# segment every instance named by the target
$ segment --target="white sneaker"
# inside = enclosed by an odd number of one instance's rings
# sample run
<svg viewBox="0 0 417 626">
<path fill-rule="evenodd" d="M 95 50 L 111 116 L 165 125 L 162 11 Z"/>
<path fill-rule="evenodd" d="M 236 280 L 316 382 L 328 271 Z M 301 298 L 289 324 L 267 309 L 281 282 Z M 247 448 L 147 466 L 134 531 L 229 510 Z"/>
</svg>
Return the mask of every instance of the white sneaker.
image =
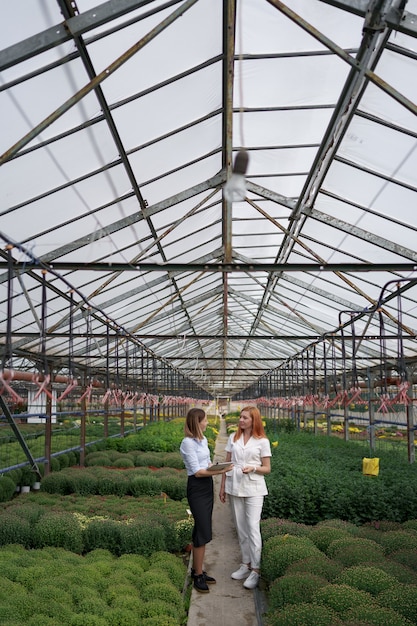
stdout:
<svg viewBox="0 0 417 626">
<path fill-rule="evenodd" d="M 245 564 L 241 564 L 240 568 L 231 574 L 231 578 L 237 580 L 241 580 L 248 577 L 250 573 L 250 568 Z"/>
<path fill-rule="evenodd" d="M 249 576 L 242 585 L 247 589 L 253 589 L 257 587 L 259 580 L 260 576 L 256 571 L 252 571 Z"/>
</svg>

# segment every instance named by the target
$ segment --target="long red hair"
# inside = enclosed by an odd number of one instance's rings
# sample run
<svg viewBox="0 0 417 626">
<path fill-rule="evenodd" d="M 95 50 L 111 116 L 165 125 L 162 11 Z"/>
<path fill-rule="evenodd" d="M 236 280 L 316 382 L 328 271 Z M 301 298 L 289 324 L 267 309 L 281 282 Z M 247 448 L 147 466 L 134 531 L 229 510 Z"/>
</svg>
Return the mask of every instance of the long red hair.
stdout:
<svg viewBox="0 0 417 626">
<path fill-rule="evenodd" d="M 241 409 L 241 414 L 244 412 L 249 414 L 252 419 L 252 436 L 255 438 L 261 438 L 266 437 L 262 420 L 260 412 L 258 408 L 253 406 L 248 406 Z M 238 428 L 234 436 L 234 441 L 237 441 L 242 435 L 243 431 L 238 424 Z"/>
</svg>

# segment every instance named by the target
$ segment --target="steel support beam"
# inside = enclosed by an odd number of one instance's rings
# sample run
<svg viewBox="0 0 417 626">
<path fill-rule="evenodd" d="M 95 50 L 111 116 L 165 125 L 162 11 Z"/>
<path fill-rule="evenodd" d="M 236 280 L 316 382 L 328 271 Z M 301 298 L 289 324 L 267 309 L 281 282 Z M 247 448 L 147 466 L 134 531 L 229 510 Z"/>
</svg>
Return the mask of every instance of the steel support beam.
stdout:
<svg viewBox="0 0 417 626">
<path fill-rule="evenodd" d="M 25 440 L 16 424 L 12 415 L 9 410 L 9 409 L 2 396 L 0 394 L 0 406 L 6 419 L 13 431 L 15 435 L 31 466 L 31 468 L 37 475 L 40 481 L 41 479 L 41 474 L 38 466 L 27 445 Z"/>
<path fill-rule="evenodd" d="M 119 272 L 134 272 L 185 273 L 190 274 L 194 272 L 217 273 L 246 273 L 251 274 L 255 273 L 306 272 L 314 273 L 319 272 L 344 272 L 355 273 L 378 272 L 417 272 L 417 258 L 415 262 L 393 263 L 359 263 L 355 262 L 333 263 L 227 263 L 220 262 L 202 263 L 151 263 L 147 262 L 141 263 L 117 263 L 95 262 L 81 263 L 69 262 L 37 263 L 33 261 L 13 262 L 14 271 L 35 270 L 50 270 L 56 272 L 62 272 L 74 270 L 80 271 Z M 0 260 L 0 269 L 7 270 L 7 262 Z"/>
</svg>

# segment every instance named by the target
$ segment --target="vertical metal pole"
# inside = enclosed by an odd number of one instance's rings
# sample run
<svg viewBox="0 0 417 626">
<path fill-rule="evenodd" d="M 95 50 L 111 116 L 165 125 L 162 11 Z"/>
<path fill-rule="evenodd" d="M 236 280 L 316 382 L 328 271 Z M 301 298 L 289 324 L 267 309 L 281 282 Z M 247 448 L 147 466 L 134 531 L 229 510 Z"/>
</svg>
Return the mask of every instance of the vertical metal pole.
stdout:
<svg viewBox="0 0 417 626">
<path fill-rule="evenodd" d="M 415 453 L 414 434 L 413 411 L 413 371 L 411 371 L 411 368 L 407 367 L 407 377 L 410 382 L 410 385 L 407 391 L 407 394 L 410 400 L 406 406 L 407 428 L 407 437 L 408 455 L 408 459 L 409 463 L 415 463 Z"/>
<path fill-rule="evenodd" d="M 81 400 L 81 417 L 80 440 L 80 466 L 84 468 L 85 462 L 85 457 L 86 435 L 86 423 L 87 405 L 87 401 L 85 395 Z M 86 388 L 85 384 L 83 388 Z"/>
<path fill-rule="evenodd" d="M 345 403 L 344 408 L 344 440 L 347 441 L 349 440 L 349 423 L 348 410 L 349 408 Z"/>
<path fill-rule="evenodd" d="M 367 377 L 369 389 L 369 399 L 368 403 L 369 421 L 369 443 L 371 451 L 375 452 L 376 445 L 375 432 L 375 408 L 373 400 L 374 400 L 374 384 L 375 376 L 369 372 Z"/>
<path fill-rule="evenodd" d="M 13 417 L 10 412 L 9 408 L 5 402 L 2 396 L 0 394 L 0 406 L 7 421 L 11 427 L 25 454 L 34 471 L 35 471 L 40 479 L 41 476 L 38 467 L 20 431 L 15 422 Z"/>
<path fill-rule="evenodd" d="M 45 470 L 44 474 L 48 475 L 51 470 L 51 459 L 52 437 L 52 400 L 48 393 L 46 393 L 46 413 L 45 436 Z M 52 386 L 49 382 L 48 389 L 52 391 Z"/>
<path fill-rule="evenodd" d="M 108 426 L 109 422 L 109 403 L 108 399 L 106 399 L 104 407 L 104 437 L 107 438 L 109 434 Z"/>
<path fill-rule="evenodd" d="M 125 431 L 125 401 L 122 395 L 121 403 L 121 407 L 120 426 L 120 433 L 121 437 L 124 437 Z"/>
</svg>

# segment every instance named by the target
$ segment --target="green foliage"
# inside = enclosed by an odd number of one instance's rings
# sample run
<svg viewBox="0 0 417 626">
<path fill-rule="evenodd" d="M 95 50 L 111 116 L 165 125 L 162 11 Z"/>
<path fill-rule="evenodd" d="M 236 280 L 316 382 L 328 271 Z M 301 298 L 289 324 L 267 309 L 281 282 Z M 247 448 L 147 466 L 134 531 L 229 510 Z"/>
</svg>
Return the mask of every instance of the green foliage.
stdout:
<svg viewBox="0 0 417 626">
<path fill-rule="evenodd" d="M 110 551 L 114 555 L 120 555 L 121 528 L 121 524 L 115 520 L 109 519 L 93 519 L 87 526 L 84 531 L 84 548 L 87 552 L 98 549 L 102 549 Z"/>
<path fill-rule="evenodd" d="M 15 491 L 17 483 L 10 476 L 6 475 L 0 475 L 0 502 L 5 502 L 11 499 Z"/>
<path fill-rule="evenodd" d="M 386 554 L 390 554 L 401 549 L 406 549 L 417 552 L 417 534 L 412 531 L 402 530 L 393 530 L 395 531 L 379 532 L 375 540 L 382 545 Z"/>
<path fill-rule="evenodd" d="M 6 512 L 1 516 L 0 531 L 0 544 L 1 546 L 13 543 L 19 543 L 26 547 L 29 546 L 31 530 L 29 522 L 23 518 L 15 514 Z"/>
<path fill-rule="evenodd" d="M 114 495 L 119 497 L 123 497 L 130 493 L 130 485 L 129 476 L 124 472 L 113 471 L 104 471 L 99 475 L 97 476 L 96 489 L 96 494 L 103 496 Z"/>
<path fill-rule="evenodd" d="M 72 489 L 71 484 L 67 476 L 64 472 L 51 472 L 48 476 L 44 477 L 41 484 L 41 490 L 48 493 L 55 494 L 67 495 L 71 493 Z"/>
<path fill-rule="evenodd" d="M 413 622 L 411 622 L 393 610 L 385 607 L 373 606 L 366 606 L 360 605 L 351 608 L 343 614 L 343 623 L 353 624 L 351 625 L 361 624 L 373 626 L 411 626 Z"/>
<path fill-rule="evenodd" d="M 262 538 L 264 542 L 274 536 L 279 535 L 290 534 L 294 536 L 308 536 L 311 528 L 304 524 L 300 524 L 287 519 L 276 518 L 274 517 L 261 520 L 261 525 L 260 523 Z"/>
<path fill-rule="evenodd" d="M 161 520 L 151 519 L 141 519 L 128 524 L 120 525 L 120 554 L 127 553 L 132 553 L 141 554 L 145 556 L 150 556 L 154 551 L 165 550 L 167 546 L 165 530 Z"/>
<path fill-rule="evenodd" d="M 120 459 L 115 460 L 113 466 L 116 468 L 131 468 L 135 467 L 135 463 L 134 462 L 131 458 L 126 455 L 123 457 L 118 458 Z"/>
<path fill-rule="evenodd" d="M 334 626 L 338 623 L 337 619 L 337 615 L 334 611 L 327 607 L 311 603 L 302 603 L 294 605 L 289 605 L 280 611 L 276 611 L 267 615 L 266 622 L 266 626 Z"/>
<path fill-rule="evenodd" d="M 318 549 L 326 553 L 330 544 L 334 541 L 338 539 L 351 537 L 347 531 L 339 529 L 335 527 L 329 526 L 317 526 L 312 529 L 308 536 L 311 541 L 316 545 Z"/>
<path fill-rule="evenodd" d="M 176 551 L 182 551 L 187 545 L 191 543 L 192 539 L 192 533 L 194 525 L 194 520 L 190 515 L 187 519 L 180 520 L 175 523 L 175 527 Z"/>
<path fill-rule="evenodd" d="M 112 464 L 110 456 L 107 452 L 104 451 L 94 452 L 85 455 L 85 467 L 96 466 L 109 466 Z"/>
<path fill-rule="evenodd" d="M 176 608 L 178 612 L 178 616 L 182 615 L 184 609 L 182 597 L 181 593 L 170 583 L 155 583 L 142 587 L 140 593 L 141 597 L 145 602 L 153 600 L 156 598 L 168 603 Z"/>
<path fill-rule="evenodd" d="M 33 471 L 31 467 L 27 466 L 24 466 L 21 470 L 20 485 L 23 486 L 33 486 L 34 484 L 38 479 L 38 478 L 37 474 Z"/>
<path fill-rule="evenodd" d="M 132 584 L 125 583 L 121 581 L 114 583 L 114 581 L 111 582 L 107 581 L 108 585 L 106 589 L 103 594 L 104 599 L 109 606 L 119 606 L 119 608 L 123 608 L 119 603 L 118 605 L 119 598 L 128 597 L 139 598 L 137 590 Z M 130 610 L 137 610 L 137 605 L 135 608 L 131 607 L 124 607 Z"/>
<path fill-rule="evenodd" d="M 330 559 L 324 554 L 320 554 L 313 557 L 309 557 L 296 561 L 288 566 L 285 574 L 305 573 L 309 573 L 324 578 L 330 582 L 334 582 L 340 574 L 342 570 L 342 564 Z"/>
<path fill-rule="evenodd" d="M 150 423 L 135 434 L 128 435 L 124 439 L 117 441 L 117 448 L 119 451 L 126 452 L 133 450 L 168 452 L 178 451 L 184 434 L 183 423 L 157 422 Z"/>
<path fill-rule="evenodd" d="M 312 542 L 307 538 L 283 535 L 274 537 L 265 542 L 263 549 L 261 567 L 262 575 L 266 581 L 270 582 L 283 575 L 290 564 L 296 561 L 309 557 L 320 556 L 320 552 Z"/>
<path fill-rule="evenodd" d="M 138 621 L 136 611 L 131 610 L 123 608 L 116 607 L 107 611 L 106 616 L 107 626 L 138 626 Z"/>
<path fill-rule="evenodd" d="M 78 613 L 87 614 L 92 614 L 98 616 L 104 615 L 107 610 L 108 606 L 104 599 L 100 598 L 94 590 L 88 589 L 89 593 L 82 597 L 77 596 L 77 594 L 73 593 L 75 609 Z"/>
<path fill-rule="evenodd" d="M 328 556 L 341 562 L 346 567 L 367 562 L 376 562 L 383 560 L 383 548 L 373 541 L 365 539 L 352 537 L 343 537 L 332 542 L 327 549 Z"/>
<path fill-rule="evenodd" d="M 375 596 L 383 590 L 393 585 L 397 582 L 395 578 L 378 567 L 360 565 L 348 568 L 343 571 L 336 582 L 340 584 L 345 584 L 350 586 L 367 592 Z"/>
<path fill-rule="evenodd" d="M 414 549 L 402 549 L 390 554 L 390 558 L 412 569 L 417 573 L 417 551 Z"/>
<path fill-rule="evenodd" d="M 83 611 L 82 613 L 77 613 L 72 615 L 68 624 L 68 626 L 106 626 L 109 624 L 105 618 L 95 614 L 89 614 Z M 41 624 L 38 626 L 42 626 Z"/>
<path fill-rule="evenodd" d="M 26 622 L 27 626 L 56 626 L 56 622 L 55 622 L 54 618 L 48 616 L 42 613 L 37 613 L 39 614 L 34 615 Z"/>
<path fill-rule="evenodd" d="M 27 551 L 19 546 L 10 545 L 0 550 L 0 568 L 7 562 L 9 572 L 13 572 L 15 581 L 0 574 L 0 624 L 31 624 L 35 626 L 57 624 L 88 626 L 132 624 L 141 624 L 150 618 L 160 618 L 159 624 L 165 624 L 168 618 L 177 626 L 183 623 L 185 614 L 181 591 L 186 575 L 186 569 L 181 559 L 165 551 L 158 551 L 151 557 L 152 577 L 147 580 L 143 578 L 149 565 L 148 559 L 138 555 L 126 555 L 120 559 L 113 556 L 109 551 L 97 550 L 84 557 L 76 555 L 63 549 L 48 548 Z"/>
<path fill-rule="evenodd" d="M 405 457 L 391 451 L 381 451 L 380 458 L 381 471 L 378 477 L 371 478 L 362 474 L 363 447 L 354 441 L 347 442 L 336 438 L 318 437 L 306 432 L 282 433 L 279 438 L 279 447 L 273 450 L 271 474 L 266 477 L 270 496 L 264 500 L 263 518 L 273 517 L 289 519 L 298 523 L 315 524 L 326 518 L 338 518 L 349 521 L 357 525 L 378 520 L 400 522 L 417 518 L 417 500 L 415 496 L 417 488 L 417 474 Z M 275 436 L 269 419 L 266 427 L 271 431 L 271 436 Z"/>
<path fill-rule="evenodd" d="M 182 591 L 187 572 L 184 564 L 175 556 L 165 551 L 158 552 L 156 550 L 152 555 L 152 560 L 149 572 L 157 572 L 158 574 L 165 573 L 167 574 L 173 586 L 175 586 L 177 590 Z"/>
<path fill-rule="evenodd" d="M 186 498 L 187 486 L 187 479 L 186 474 L 183 472 L 171 476 L 167 476 L 161 477 L 161 484 L 162 492 L 169 496 L 172 500 L 181 500 Z"/>
<path fill-rule="evenodd" d="M 403 528 L 407 529 L 411 529 L 417 531 L 417 519 L 408 519 L 410 520 L 406 520 L 402 525 Z"/>
<path fill-rule="evenodd" d="M 392 557 L 383 560 L 378 562 L 377 567 L 396 579 L 399 582 L 404 583 L 408 583 L 412 584 L 417 585 L 417 572 L 413 570 L 407 566 L 401 563 L 395 561 Z"/>
<path fill-rule="evenodd" d="M 164 618 L 170 617 L 175 619 L 174 624 L 178 624 L 178 611 L 176 607 L 160 599 L 156 598 L 146 602 L 142 602 L 139 614 L 142 620 L 147 618 L 160 619 L 154 623 L 158 626 L 165 623 Z"/>
<path fill-rule="evenodd" d="M 93 465 L 86 468 L 68 468 L 56 473 L 51 473 L 42 480 L 42 492 L 46 492 L 51 494 L 56 493 L 63 495 L 78 494 L 82 496 L 101 495 L 116 495 L 120 497 L 130 495 L 135 497 L 160 495 L 161 493 L 173 499 L 181 500 L 186 498 L 186 489 L 187 479 L 185 470 L 179 471 L 172 468 L 164 468 L 160 470 L 152 471 L 147 468 L 128 468 L 122 472 L 116 469 Z M 123 461 L 122 465 L 126 465 Z"/>
<path fill-rule="evenodd" d="M 415 585 L 405 584 L 398 583 L 382 591 L 378 596 L 378 602 L 382 605 L 392 609 L 411 621 L 413 624 L 417 623 L 417 589 Z"/>
<path fill-rule="evenodd" d="M 46 512 L 33 529 L 32 538 L 33 547 L 38 548 L 49 546 L 61 547 L 67 550 L 77 553 L 82 553 L 84 544 L 83 543 L 82 529 L 76 519 L 73 515 L 65 512 Z"/>
<path fill-rule="evenodd" d="M 59 461 L 60 467 L 61 470 L 70 466 L 70 458 L 69 454 L 65 453 L 61 454 L 57 457 Z"/>
<path fill-rule="evenodd" d="M 50 468 L 51 472 L 59 472 L 61 468 L 58 458 L 54 457 L 52 457 L 50 463 Z"/>
<path fill-rule="evenodd" d="M 157 616 L 153 616 L 143 619 L 140 626 L 178 626 L 179 622 L 173 617 L 165 615 L 159 615 Z"/>
<path fill-rule="evenodd" d="M 161 494 L 162 488 L 162 482 L 157 476 L 152 474 L 153 475 L 137 475 L 132 478 L 130 482 L 130 493 L 135 497 L 139 497 L 143 495 L 148 495 L 152 496 Z"/>
<path fill-rule="evenodd" d="M 268 600 L 268 606 L 271 611 L 284 608 L 288 604 L 299 604 L 303 602 L 311 602 L 314 593 L 320 588 L 328 584 L 328 581 L 324 578 L 306 572 L 297 574 L 285 575 L 276 579 L 271 585 L 269 589 Z"/>
<path fill-rule="evenodd" d="M 356 606 L 368 606 L 373 604 L 373 597 L 368 593 L 345 584 L 331 584 L 322 587 L 315 592 L 313 596 L 313 601 L 318 604 L 325 606 L 340 614 Z"/>
</svg>

